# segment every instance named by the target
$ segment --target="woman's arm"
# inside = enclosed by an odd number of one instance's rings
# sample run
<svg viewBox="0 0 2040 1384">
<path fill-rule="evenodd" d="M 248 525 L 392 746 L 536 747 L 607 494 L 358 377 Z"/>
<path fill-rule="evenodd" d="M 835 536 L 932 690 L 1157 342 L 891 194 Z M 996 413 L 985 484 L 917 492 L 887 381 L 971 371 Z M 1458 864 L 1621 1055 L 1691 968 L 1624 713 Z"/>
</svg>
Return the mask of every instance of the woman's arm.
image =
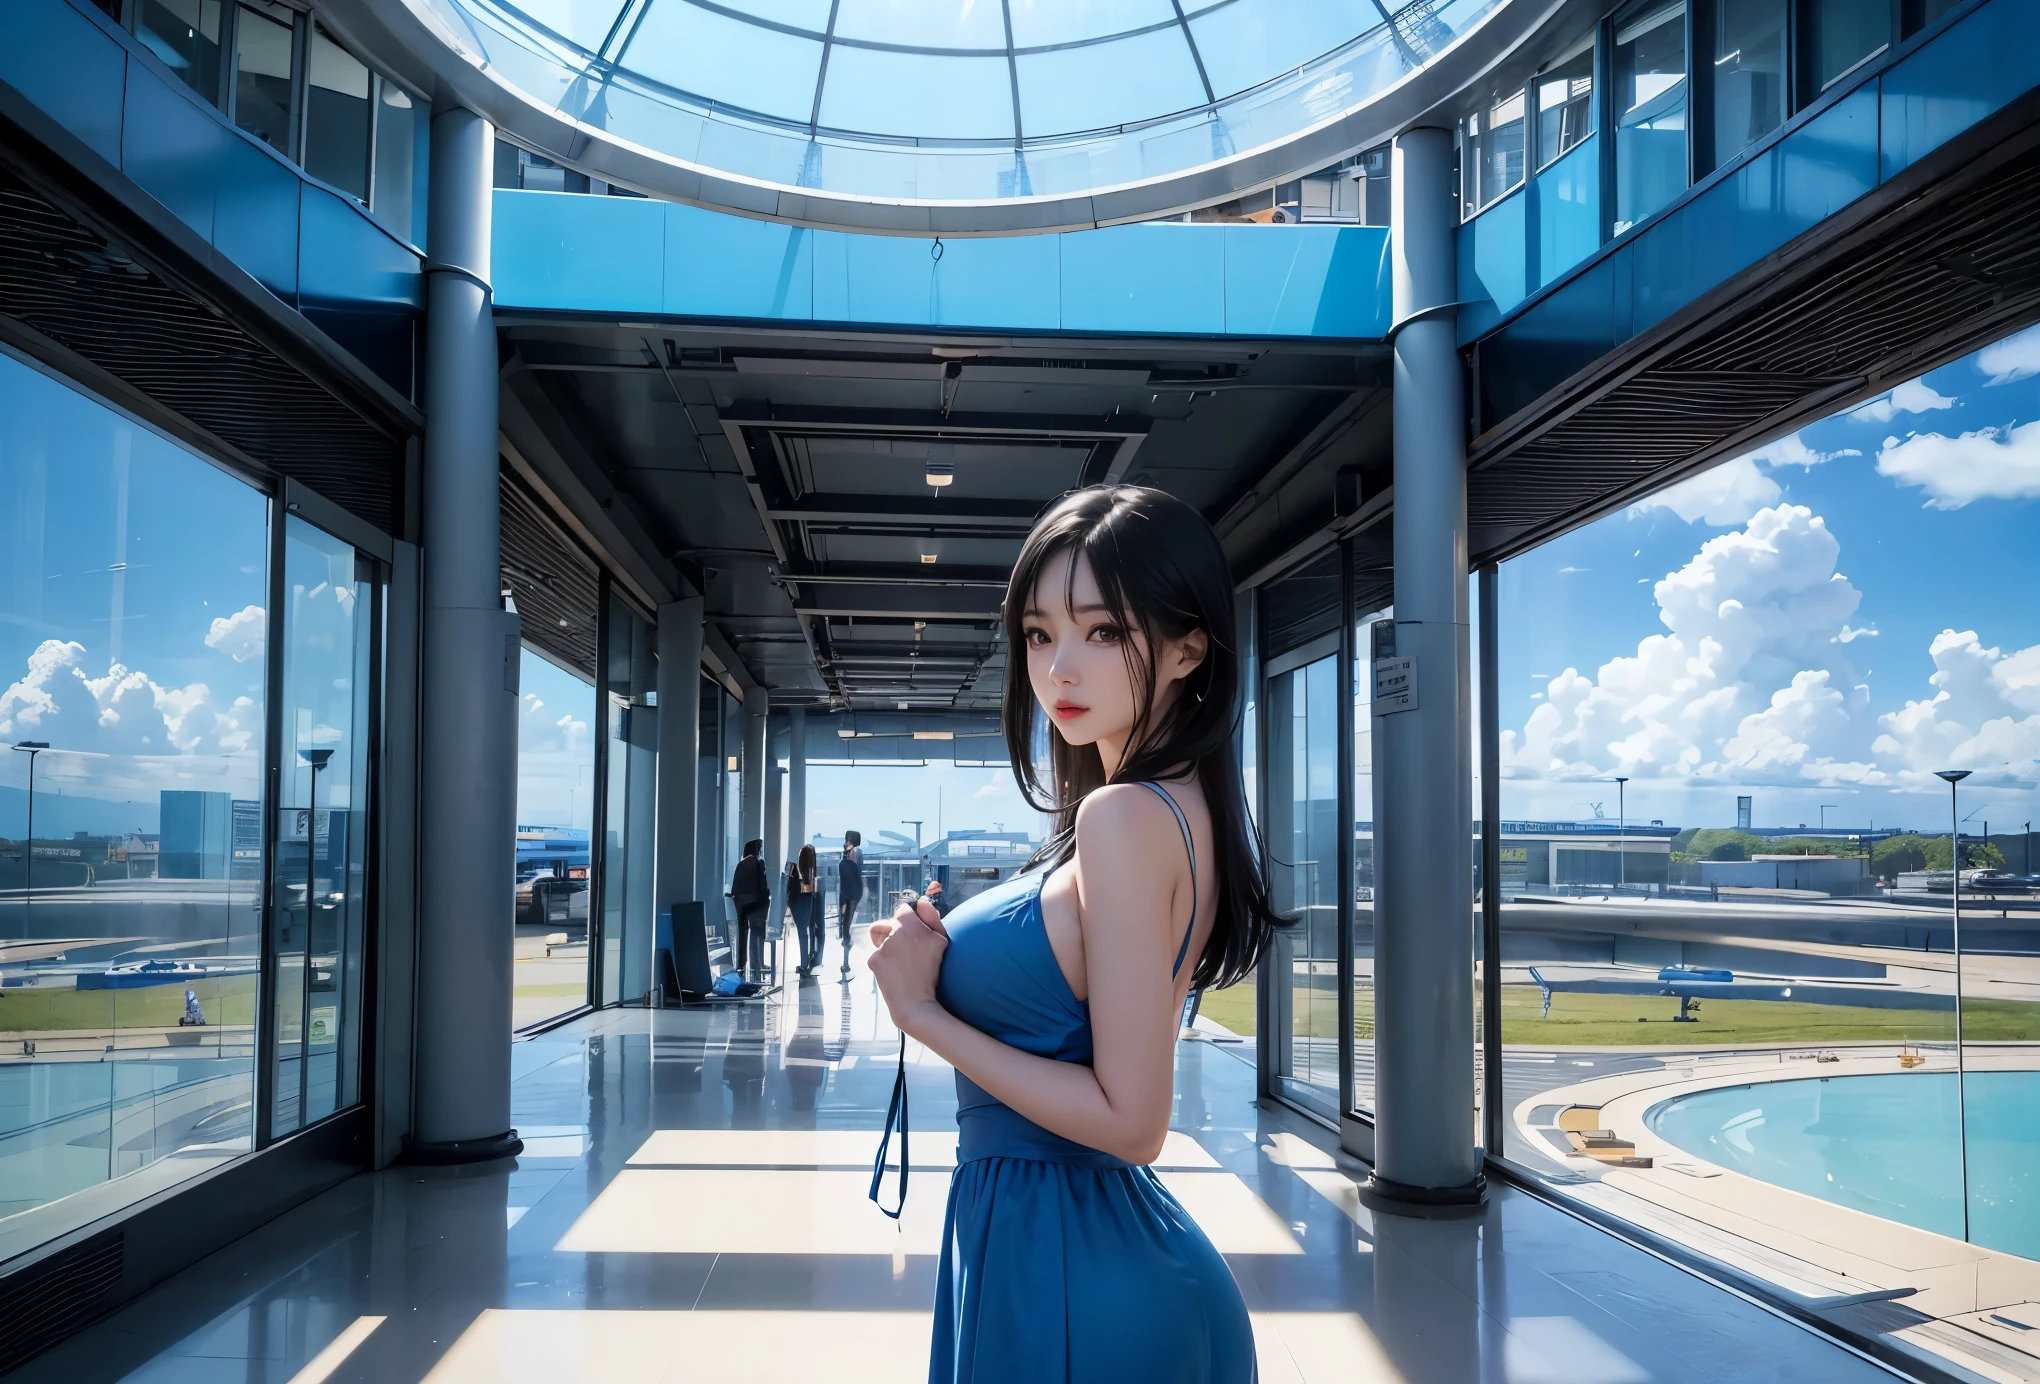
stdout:
<svg viewBox="0 0 2040 1384">
<path fill-rule="evenodd" d="M 1094 792 L 1079 809 L 1075 865 L 1094 1044 L 1092 1066 L 1034 1056 L 990 1037 L 947 1012 L 935 997 L 935 983 L 946 938 L 932 908 L 901 910 L 889 927 L 873 926 L 874 940 L 882 943 L 870 963 L 896 1023 L 1013 1110 L 1054 1133 L 1137 1164 L 1151 1162 L 1163 1146 L 1172 1104 L 1177 1001 L 1171 967 L 1184 921 L 1177 897 L 1187 898 L 1188 863 L 1173 816 L 1146 788 L 1118 784 Z"/>
</svg>

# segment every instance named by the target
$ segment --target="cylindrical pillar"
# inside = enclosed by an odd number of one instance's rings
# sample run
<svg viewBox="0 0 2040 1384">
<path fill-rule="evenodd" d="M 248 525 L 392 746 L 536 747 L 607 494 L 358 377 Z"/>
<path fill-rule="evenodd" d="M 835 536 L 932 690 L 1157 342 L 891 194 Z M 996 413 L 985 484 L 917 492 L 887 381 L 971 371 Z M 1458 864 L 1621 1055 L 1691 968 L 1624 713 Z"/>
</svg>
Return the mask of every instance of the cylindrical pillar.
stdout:
<svg viewBox="0 0 2040 1384">
<path fill-rule="evenodd" d="M 522 1146 L 509 1126 L 513 939 L 518 627 L 501 600 L 497 350 L 489 285 L 494 130 L 488 121 L 457 107 L 435 113 L 432 123 L 424 398 L 427 421 L 422 480 L 423 629 L 419 780 L 420 868 L 414 1157 L 457 1162 L 516 1153 Z"/>
<path fill-rule="evenodd" d="M 659 729 L 655 890 L 656 908 L 667 909 L 715 894 L 697 881 L 697 830 L 701 683 L 700 668 L 704 638 L 704 599 L 691 597 L 659 607 L 657 628 Z"/>
<path fill-rule="evenodd" d="M 768 693 L 763 687 L 753 686 L 746 689 L 743 701 L 744 731 L 740 809 L 741 837 L 739 844 L 764 837 L 764 791 L 768 768 L 767 743 Z"/>
<path fill-rule="evenodd" d="M 1471 777 L 1464 390 L 1454 322 L 1448 311 L 1412 323 L 1413 315 L 1456 301 L 1452 135 L 1430 127 L 1400 135 L 1393 146 L 1391 222 L 1394 321 L 1405 324 L 1393 339 L 1394 539 L 1395 584 L 1392 646 L 1372 649 L 1376 659 L 1406 660 L 1414 689 L 1413 698 L 1374 698 L 1373 752 L 1380 807 L 1374 822 L 1375 884 L 1376 1122 L 1373 1191 L 1394 1201 L 1478 1201 L 1483 1189 L 1474 1128 Z"/>
<path fill-rule="evenodd" d="M 787 825 L 786 854 L 797 861 L 802 846 L 808 844 L 808 830 L 806 820 L 806 735 L 805 708 L 795 707 L 790 710 L 788 722 Z"/>
<path fill-rule="evenodd" d="M 779 922 L 785 902 L 784 891 L 784 865 L 782 816 L 784 776 L 778 765 L 778 744 L 784 722 L 781 718 L 768 717 L 765 762 L 766 773 L 763 838 L 763 857 L 767 871 L 771 897 L 768 912 L 768 929 Z"/>
</svg>

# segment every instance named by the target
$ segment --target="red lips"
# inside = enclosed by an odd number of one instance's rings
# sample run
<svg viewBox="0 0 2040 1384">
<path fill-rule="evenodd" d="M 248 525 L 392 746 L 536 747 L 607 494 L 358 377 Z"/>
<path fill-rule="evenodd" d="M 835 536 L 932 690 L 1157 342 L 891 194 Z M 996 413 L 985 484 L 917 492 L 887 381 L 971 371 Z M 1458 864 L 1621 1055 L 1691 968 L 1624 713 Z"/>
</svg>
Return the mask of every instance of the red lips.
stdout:
<svg viewBox="0 0 2040 1384">
<path fill-rule="evenodd" d="M 1067 720 L 1081 715 L 1088 711 L 1086 707 L 1062 701 L 1058 701 L 1053 708 L 1053 714 L 1059 718 Z"/>
</svg>

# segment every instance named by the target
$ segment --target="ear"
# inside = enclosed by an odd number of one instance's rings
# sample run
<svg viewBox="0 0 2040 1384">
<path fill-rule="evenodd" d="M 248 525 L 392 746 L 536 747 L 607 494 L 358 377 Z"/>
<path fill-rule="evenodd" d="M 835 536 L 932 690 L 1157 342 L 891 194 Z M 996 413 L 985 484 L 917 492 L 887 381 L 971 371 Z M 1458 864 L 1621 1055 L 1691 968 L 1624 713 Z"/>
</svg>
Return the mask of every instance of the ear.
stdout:
<svg viewBox="0 0 2040 1384">
<path fill-rule="evenodd" d="M 1171 671 L 1176 678 L 1185 678 L 1204 662 L 1209 652 L 1209 635 L 1203 628 L 1196 628 L 1177 641 L 1173 650 Z"/>
</svg>

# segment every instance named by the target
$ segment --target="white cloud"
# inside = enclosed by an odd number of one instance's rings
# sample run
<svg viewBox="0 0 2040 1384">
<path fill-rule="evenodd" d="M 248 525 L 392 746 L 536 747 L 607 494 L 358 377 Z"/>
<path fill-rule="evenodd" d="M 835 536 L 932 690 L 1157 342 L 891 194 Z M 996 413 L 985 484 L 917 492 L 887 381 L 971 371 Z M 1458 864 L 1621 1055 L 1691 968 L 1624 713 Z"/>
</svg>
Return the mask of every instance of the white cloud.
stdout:
<svg viewBox="0 0 2040 1384">
<path fill-rule="evenodd" d="M 2040 421 L 2007 428 L 1988 428 L 1951 437 L 1936 433 L 1912 434 L 1904 439 L 1886 438 L 1876 461 L 1877 471 L 1903 485 L 1917 486 L 1926 491 L 1930 508 L 1953 510 L 1981 499 L 2026 499 L 2040 497 Z"/>
<path fill-rule="evenodd" d="M 1632 506 L 1632 514 L 1655 509 L 1668 509 L 1689 523 L 1699 520 L 1720 528 L 1745 523 L 1762 508 L 1775 503 L 1783 493 L 1778 485 L 1758 470 L 1751 456 L 1743 456 L 1711 468 L 1656 493 Z"/>
<path fill-rule="evenodd" d="M 1985 384 L 1992 386 L 2008 383 L 2040 373 L 2040 327 L 2034 327 L 2007 338 L 1979 352 L 1976 358 L 1978 368 L 1990 377 Z"/>
<path fill-rule="evenodd" d="M 1913 788 L 1938 789 L 1934 771 L 1954 767 L 1973 769 L 1972 786 L 2031 787 L 2040 782 L 2040 673 L 2040 645 L 2005 654 L 1999 648 L 1983 646 L 1975 631 L 1950 630 L 1937 635 L 1928 649 L 1937 670 L 1928 678 L 1936 693 L 1878 718 L 1882 733 L 1873 741 L 1872 751 L 1892 762 L 1900 780 Z"/>
<path fill-rule="evenodd" d="M 1848 415 L 1851 419 L 1887 424 L 1899 413 L 1921 413 L 1952 408 L 1956 401 L 1953 397 L 1940 395 L 1922 380 L 1913 380 L 1900 385 L 1887 393 L 1858 407 Z"/>
<path fill-rule="evenodd" d="M 250 604 L 229 617 L 213 619 L 204 643 L 208 646 L 226 654 L 238 663 L 245 663 L 260 657 L 264 650 L 266 639 L 266 612 L 262 607 Z"/>
<path fill-rule="evenodd" d="M 1783 505 L 1758 510 L 1744 529 L 1710 538 L 1687 564 L 1656 583 L 1654 592 L 1666 631 L 1638 641 L 1634 655 L 1613 658 L 1588 677 L 1572 667 L 1550 680 L 1546 701 L 1532 710 L 1521 732 L 1504 733 L 1504 762 L 1510 777 L 1579 780 L 1619 773 L 1638 778 L 1791 782 L 1875 781 L 1876 767 L 1851 749 L 1865 737 L 1868 694 L 1839 662 L 1838 638 L 1860 606 L 1861 594 L 1836 568 L 1840 547 L 1822 519 L 1803 506 Z"/>
</svg>

